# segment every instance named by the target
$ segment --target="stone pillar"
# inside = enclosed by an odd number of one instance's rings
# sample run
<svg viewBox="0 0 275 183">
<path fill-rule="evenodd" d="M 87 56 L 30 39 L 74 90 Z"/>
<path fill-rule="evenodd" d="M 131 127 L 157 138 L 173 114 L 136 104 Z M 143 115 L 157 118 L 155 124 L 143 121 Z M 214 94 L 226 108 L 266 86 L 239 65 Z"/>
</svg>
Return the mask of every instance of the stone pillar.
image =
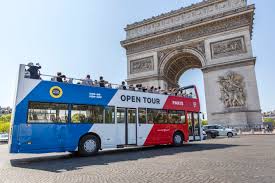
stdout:
<svg viewBox="0 0 275 183">
<path fill-rule="evenodd" d="M 261 110 L 260 105 L 257 84 L 255 74 L 255 65 L 254 67 L 255 60 L 251 59 L 238 63 L 216 67 L 210 68 L 203 70 L 204 74 L 205 89 L 207 110 L 208 116 L 208 120 L 210 124 L 221 124 L 227 126 L 238 127 L 242 127 L 260 125 L 262 124 Z M 244 91 L 237 91 L 242 90 Z"/>
</svg>

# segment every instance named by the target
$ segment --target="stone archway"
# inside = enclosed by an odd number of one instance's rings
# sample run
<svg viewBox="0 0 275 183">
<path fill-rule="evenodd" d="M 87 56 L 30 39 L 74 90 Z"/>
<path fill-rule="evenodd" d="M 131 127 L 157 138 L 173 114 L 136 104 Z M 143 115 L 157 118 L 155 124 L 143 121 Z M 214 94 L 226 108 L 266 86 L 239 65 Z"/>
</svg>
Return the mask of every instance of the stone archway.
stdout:
<svg viewBox="0 0 275 183">
<path fill-rule="evenodd" d="M 165 86 L 161 86 L 164 88 L 171 87 L 179 87 L 178 81 L 182 74 L 186 71 L 192 68 L 197 68 L 201 69 L 206 66 L 206 62 L 204 56 L 198 51 L 194 49 L 189 49 L 185 48 L 183 49 L 176 49 L 171 51 L 166 54 L 162 53 L 162 57 L 159 58 L 159 76 L 165 78 L 167 82 L 167 87 Z"/>
<path fill-rule="evenodd" d="M 245 127 L 249 126 L 262 125 L 261 111 L 255 72 L 255 65 L 256 59 L 253 55 L 251 43 L 253 28 L 253 24 L 255 5 L 248 5 L 246 0 L 207 0 L 190 6 L 156 16 L 127 26 L 125 30 L 127 34 L 126 39 L 120 43 L 126 50 L 128 66 L 127 80 L 128 84 L 141 84 L 149 86 L 159 86 L 166 88 L 169 86 L 178 86 L 178 80 L 182 73 L 191 68 L 199 68 L 203 71 L 207 112 L 208 120 L 210 124 L 221 124 L 234 127 Z"/>
</svg>

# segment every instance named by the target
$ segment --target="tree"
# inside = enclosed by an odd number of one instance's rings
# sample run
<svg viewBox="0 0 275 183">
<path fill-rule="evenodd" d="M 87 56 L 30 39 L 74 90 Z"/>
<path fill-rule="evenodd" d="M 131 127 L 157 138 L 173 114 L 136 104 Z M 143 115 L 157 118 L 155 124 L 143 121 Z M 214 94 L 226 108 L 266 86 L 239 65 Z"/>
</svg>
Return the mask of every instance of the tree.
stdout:
<svg viewBox="0 0 275 183">
<path fill-rule="evenodd" d="M 206 120 L 202 120 L 202 126 L 207 125 L 208 125 L 208 121 Z"/>
<path fill-rule="evenodd" d="M 74 114 L 72 117 L 72 122 L 78 123 L 79 122 L 84 122 L 85 120 L 85 115 L 83 114 Z"/>
<path fill-rule="evenodd" d="M 275 120 L 271 118 L 264 118 L 264 122 L 273 122 L 271 123 L 275 122 Z"/>
<path fill-rule="evenodd" d="M 264 118 L 263 122 L 264 120 L 264 123 L 272 123 L 273 127 L 275 127 L 275 119 L 269 118 Z"/>
<path fill-rule="evenodd" d="M 10 122 L 11 120 L 11 114 L 4 114 L 6 115 L 2 115 L 0 118 L 0 122 Z"/>
<path fill-rule="evenodd" d="M 5 123 L 0 123 L 0 133 L 8 133 L 10 128 L 10 122 L 3 122 Z"/>
</svg>

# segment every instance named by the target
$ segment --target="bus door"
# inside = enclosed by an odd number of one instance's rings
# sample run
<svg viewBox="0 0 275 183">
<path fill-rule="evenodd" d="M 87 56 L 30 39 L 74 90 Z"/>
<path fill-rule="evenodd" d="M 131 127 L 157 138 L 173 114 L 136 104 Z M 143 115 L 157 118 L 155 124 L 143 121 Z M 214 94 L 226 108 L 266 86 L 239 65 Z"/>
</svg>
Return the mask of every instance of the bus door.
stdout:
<svg viewBox="0 0 275 183">
<path fill-rule="evenodd" d="M 137 120 L 136 109 L 122 108 L 117 108 L 117 133 L 118 143 L 119 145 L 126 144 L 126 145 L 131 144 L 137 144 L 137 126 Z"/>
<path fill-rule="evenodd" d="M 126 140 L 126 144 L 135 144 L 136 146 L 137 142 L 137 117 L 136 113 L 137 115 L 136 109 L 127 109 L 127 115 L 126 132 L 127 139 Z"/>
<path fill-rule="evenodd" d="M 192 141 L 200 141 L 201 139 L 201 127 L 199 119 L 200 119 L 199 117 L 199 113 L 189 112 L 187 114 L 188 118 L 189 132 L 189 140 Z"/>
</svg>

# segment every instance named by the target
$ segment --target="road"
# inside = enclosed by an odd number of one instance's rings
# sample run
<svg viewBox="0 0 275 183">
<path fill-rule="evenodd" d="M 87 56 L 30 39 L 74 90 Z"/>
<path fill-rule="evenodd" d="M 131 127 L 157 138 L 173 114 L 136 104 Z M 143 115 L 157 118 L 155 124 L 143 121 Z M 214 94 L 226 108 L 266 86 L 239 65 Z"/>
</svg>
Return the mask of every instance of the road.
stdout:
<svg viewBox="0 0 275 183">
<path fill-rule="evenodd" d="M 54 183 L 65 183 L 108 182 L 125 183 L 129 182 L 133 183 L 138 182 L 201 182 L 205 183 L 212 182 L 218 183 L 225 182 L 246 182 L 250 183 L 257 182 L 275 183 L 275 136 L 271 135 L 269 136 L 243 136 L 239 137 L 210 140 L 202 142 L 184 145 L 181 147 L 171 147 L 163 146 L 146 148 L 101 152 L 98 156 L 79 158 L 66 153 L 58 154 L 32 155 L 8 155 L 7 150 L 7 145 L 0 145 L 0 183 L 11 183 L 15 182 L 22 183 L 35 183 L 39 182 Z"/>
</svg>

